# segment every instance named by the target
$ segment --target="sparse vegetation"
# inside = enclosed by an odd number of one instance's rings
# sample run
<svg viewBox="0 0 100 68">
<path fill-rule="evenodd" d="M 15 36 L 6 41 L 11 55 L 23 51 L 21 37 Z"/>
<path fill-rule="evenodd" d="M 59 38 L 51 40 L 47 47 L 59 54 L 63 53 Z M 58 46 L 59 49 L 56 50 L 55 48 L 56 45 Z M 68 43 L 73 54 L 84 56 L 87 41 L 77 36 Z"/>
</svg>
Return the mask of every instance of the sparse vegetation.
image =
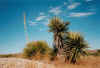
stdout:
<svg viewBox="0 0 100 68">
<path fill-rule="evenodd" d="M 68 28 L 69 22 L 65 22 L 65 24 L 63 21 L 56 17 L 52 18 L 54 19 L 51 19 L 50 23 L 48 25 L 49 29 L 50 30 L 48 31 L 53 33 L 53 35 L 54 39 L 53 37 L 54 42 L 53 43 L 56 49 L 57 48 L 58 49 L 58 53 L 61 54 L 62 51 L 61 51 L 64 45 L 63 44 L 63 38 L 62 37 L 63 33 L 67 33 L 68 32 Z"/>
<path fill-rule="evenodd" d="M 0 54 L 0 58 L 5 58 L 16 57 L 22 57 L 22 54 Z"/>
<path fill-rule="evenodd" d="M 48 45 L 45 41 L 34 41 L 29 43 L 28 43 L 26 47 L 24 49 L 24 54 L 23 52 L 24 57 L 31 58 L 35 56 L 45 55 L 49 53 L 50 51 L 50 49 Z"/>
<path fill-rule="evenodd" d="M 69 64 L 63 63 L 63 59 L 65 58 L 61 58 L 57 60 L 53 61 L 53 63 L 48 63 L 50 64 L 46 63 L 42 62 L 43 61 L 38 61 L 38 62 L 33 60 L 32 62 L 32 60 L 20 59 L 16 58 L 18 59 L 14 58 L 5 58 L 7 59 L 3 58 L 5 59 L 1 58 L 0 59 L 0 68 L 36 68 L 40 67 L 41 68 L 46 68 L 44 67 L 49 68 L 100 68 L 100 57 L 88 56 L 86 57 L 85 57 L 79 61 L 78 62 L 77 64 L 73 65 L 74 64 Z"/>
<path fill-rule="evenodd" d="M 97 50 L 97 55 L 100 56 L 100 49 Z"/>
<path fill-rule="evenodd" d="M 55 45 L 54 47 L 53 45 L 53 48 L 50 53 L 50 58 L 51 60 L 55 60 L 57 57 L 58 50 Z"/>
<path fill-rule="evenodd" d="M 84 39 L 80 34 L 81 33 L 74 32 L 70 32 L 67 34 L 67 38 L 64 40 L 66 40 L 65 43 L 64 51 L 66 56 L 67 57 L 69 62 L 75 64 L 82 54 L 83 56 L 86 55 L 87 55 L 86 50 L 88 47 L 88 45 Z M 69 58 L 68 59 L 68 57 L 69 57 Z"/>
<path fill-rule="evenodd" d="M 85 55 L 86 54 L 85 49 L 88 47 L 87 44 L 82 36 L 78 33 L 72 32 L 68 32 L 68 28 L 69 22 L 64 23 L 64 22 L 59 19 L 60 18 L 54 17 L 56 18 L 51 19 L 49 26 L 48 24 L 49 27 L 49 31 L 52 32 L 53 32 L 54 36 L 54 44 L 55 48 L 57 48 L 59 54 L 61 55 L 65 55 L 65 63 L 67 59 L 70 63 L 76 64 L 74 63 L 76 63 L 78 58 L 79 58 L 80 55 Z"/>
<path fill-rule="evenodd" d="M 0 54 L 0 58 L 6 57 L 6 58 L 14 56 L 11 54 L 2 54 L 1 56 Z"/>
<path fill-rule="evenodd" d="M 83 64 L 87 68 L 98 68 L 100 67 L 99 64 L 97 63 L 100 63 L 100 61 L 96 60 L 97 59 L 95 58 L 100 59 L 100 49 L 96 50 L 97 51 L 92 53 L 88 51 L 90 50 L 86 48 L 88 48 L 89 47 L 87 43 L 82 35 L 79 34 L 81 33 L 75 32 L 70 32 L 68 27 L 70 23 L 68 22 L 63 22 L 63 21 L 59 19 L 61 18 L 53 17 L 55 18 L 51 19 L 50 23 L 48 25 L 49 29 L 50 30 L 48 31 L 53 33 L 53 48 L 50 48 L 48 44 L 44 41 L 34 41 L 27 44 L 23 51 L 23 54 L 14 54 L 0 55 L 0 58 L 5 57 L 7 58 L 12 57 L 16 57 L 20 55 L 23 55 L 24 58 L 33 59 L 33 60 L 35 59 L 40 60 L 38 59 L 44 59 L 42 61 L 49 60 L 50 64 L 54 65 L 56 66 L 54 67 L 61 68 L 74 68 L 72 67 L 77 68 L 84 68 Z M 94 65 L 98 65 L 99 67 L 94 66 L 92 66 L 94 67 L 90 66 L 94 64 Z M 48 58 L 46 59 L 43 58 Z M 63 62 L 65 61 L 66 63 Z M 52 59 L 53 61 L 51 61 Z M 53 64 L 51 63 L 53 62 Z M 85 56 L 86 55 L 88 56 Z M 72 65 L 73 64 L 75 65 Z"/>
<path fill-rule="evenodd" d="M 88 52 L 88 55 L 95 56 L 100 56 L 100 49 L 96 49 L 98 50 L 95 50 L 95 52 Z"/>
</svg>

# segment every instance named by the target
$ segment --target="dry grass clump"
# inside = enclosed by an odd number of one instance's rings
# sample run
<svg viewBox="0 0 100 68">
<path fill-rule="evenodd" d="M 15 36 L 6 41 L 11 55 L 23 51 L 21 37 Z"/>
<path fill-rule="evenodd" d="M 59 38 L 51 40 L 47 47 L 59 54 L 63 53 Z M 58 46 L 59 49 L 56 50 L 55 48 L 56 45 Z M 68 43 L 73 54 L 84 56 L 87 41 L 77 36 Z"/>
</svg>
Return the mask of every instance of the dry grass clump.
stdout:
<svg viewBox="0 0 100 68">
<path fill-rule="evenodd" d="M 88 56 L 89 57 L 85 57 L 83 58 L 75 64 L 72 64 L 64 63 L 62 58 L 62 60 L 60 59 L 54 62 L 54 64 L 56 67 L 57 68 L 100 68 L 100 57 Z"/>
</svg>

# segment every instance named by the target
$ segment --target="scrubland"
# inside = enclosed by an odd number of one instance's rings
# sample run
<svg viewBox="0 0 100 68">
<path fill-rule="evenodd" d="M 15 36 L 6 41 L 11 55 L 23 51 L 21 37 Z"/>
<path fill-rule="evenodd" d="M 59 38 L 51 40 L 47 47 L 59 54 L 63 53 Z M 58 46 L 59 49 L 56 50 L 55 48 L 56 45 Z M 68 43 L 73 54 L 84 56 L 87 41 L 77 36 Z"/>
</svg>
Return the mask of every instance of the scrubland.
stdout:
<svg viewBox="0 0 100 68">
<path fill-rule="evenodd" d="M 34 59 L 32 60 L 20 58 L 0 58 L 0 68 L 100 68 L 100 57 L 89 56 L 87 57 L 82 58 L 75 64 L 73 64 L 65 63 L 63 58 L 61 57 L 53 61 L 47 60 L 47 58 L 43 60 L 36 60 Z"/>
</svg>

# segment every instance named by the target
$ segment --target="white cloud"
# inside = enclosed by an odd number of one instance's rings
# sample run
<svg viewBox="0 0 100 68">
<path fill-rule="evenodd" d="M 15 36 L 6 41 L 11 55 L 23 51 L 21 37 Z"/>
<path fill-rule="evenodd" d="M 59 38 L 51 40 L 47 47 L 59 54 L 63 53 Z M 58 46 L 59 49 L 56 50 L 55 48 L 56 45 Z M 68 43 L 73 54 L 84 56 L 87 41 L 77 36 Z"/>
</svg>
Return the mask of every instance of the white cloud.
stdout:
<svg viewBox="0 0 100 68">
<path fill-rule="evenodd" d="M 49 10 L 49 13 L 53 13 L 54 15 L 58 15 L 62 12 L 61 7 L 57 6 L 58 7 L 52 8 Z"/>
<path fill-rule="evenodd" d="M 78 17 L 87 16 L 95 14 L 94 12 L 83 12 L 79 13 L 72 13 L 68 16 L 71 17 Z"/>
<path fill-rule="evenodd" d="M 48 26 L 49 22 L 49 19 L 47 19 L 42 23 L 46 26 Z"/>
<path fill-rule="evenodd" d="M 64 5 L 67 5 L 67 2 L 64 2 Z"/>
<path fill-rule="evenodd" d="M 39 31 L 43 31 L 42 27 L 41 29 L 40 27 Z"/>
<path fill-rule="evenodd" d="M 43 28 L 39 28 L 39 30 L 37 31 L 44 32 L 42 31 L 47 31 L 47 29 Z"/>
<path fill-rule="evenodd" d="M 86 0 L 86 2 L 89 2 L 93 0 L 91 0 Z"/>
<path fill-rule="evenodd" d="M 44 12 L 40 12 L 38 17 L 36 17 L 35 21 L 39 21 L 38 22 L 45 19 L 47 17 Z"/>
<path fill-rule="evenodd" d="M 47 25 L 48 21 L 49 14 L 47 17 L 44 12 L 40 12 L 38 17 L 36 17 L 34 21 L 30 20 L 29 23 L 30 26 L 33 26 L 41 24 L 46 25 Z"/>
<path fill-rule="evenodd" d="M 29 21 L 29 24 L 30 26 L 34 26 L 38 24 L 37 22 Z"/>
<path fill-rule="evenodd" d="M 45 13 L 44 12 L 40 12 L 40 15 L 45 15 Z"/>
<path fill-rule="evenodd" d="M 46 18 L 48 16 L 42 15 L 41 15 L 35 19 L 37 20 L 35 21 L 40 21 Z"/>
<path fill-rule="evenodd" d="M 67 7 L 69 8 L 67 9 L 71 9 L 69 10 L 74 9 L 80 5 L 80 3 L 73 3 Z"/>
</svg>

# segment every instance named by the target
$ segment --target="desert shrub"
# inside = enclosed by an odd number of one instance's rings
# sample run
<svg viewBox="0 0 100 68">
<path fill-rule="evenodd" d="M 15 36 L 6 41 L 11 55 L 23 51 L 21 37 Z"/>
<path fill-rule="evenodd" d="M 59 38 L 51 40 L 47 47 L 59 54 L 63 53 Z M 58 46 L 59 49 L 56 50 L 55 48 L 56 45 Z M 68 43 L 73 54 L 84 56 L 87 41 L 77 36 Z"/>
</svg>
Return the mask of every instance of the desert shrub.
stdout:
<svg viewBox="0 0 100 68">
<path fill-rule="evenodd" d="M 50 57 L 50 61 L 51 59 L 52 61 L 56 59 L 58 51 L 59 50 L 55 47 L 57 46 L 53 46 L 53 49 L 52 47 L 50 54 L 49 52 Z"/>
<path fill-rule="evenodd" d="M 95 53 L 91 54 L 94 56 L 100 56 L 100 49 L 98 49 Z"/>
<path fill-rule="evenodd" d="M 100 49 L 97 50 L 97 55 L 100 56 Z"/>
<path fill-rule="evenodd" d="M 94 52 L 88 52 L 88 55 L 91 56 L 100 56 L 100 49 L 98 49 Z"/>
<path fill-rule="evenodd" d="M 30 58 L 37 55 L 45 55 L 49 53 L 50 49 L 48 45 L 45 41 L 34 41 L 29 43 L 28 43 L 24 49 L 23 56 L 24 54 L 24 57 Z"/>
</svg>

